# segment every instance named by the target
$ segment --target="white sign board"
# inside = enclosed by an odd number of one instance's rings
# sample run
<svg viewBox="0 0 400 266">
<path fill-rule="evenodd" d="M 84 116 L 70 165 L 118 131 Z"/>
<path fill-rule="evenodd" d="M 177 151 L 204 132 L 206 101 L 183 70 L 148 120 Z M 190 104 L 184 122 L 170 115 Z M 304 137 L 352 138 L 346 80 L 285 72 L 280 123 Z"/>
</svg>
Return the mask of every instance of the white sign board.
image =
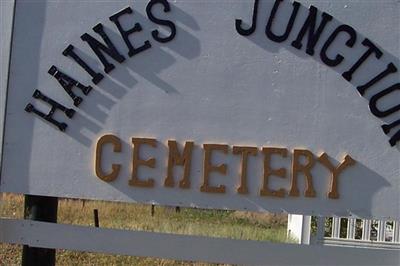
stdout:
<svg viewBox="0 0 400 266">
<path fill-rule="evenodd" d="M 286 211 L 290 213 L 354 215 L 399 219 L 400 158 L 399 153 L 399 55 L 400 47 L 398 1 L 214 1 L 164 0 L 142 1 L 71 1 L 17 1 L 14 20 L 1 175 L 1 191 L 27 194 L 134 202 L 150 202 L 158 204 L 265 211 Z"/>
<path fill-rule="evenodd" d="M 1 146 L 3 135 L 5 98 L 6 92 L 8 74 L 9 60 L 11 37 L 12 26 L 13 12 L 14 1 L 4 1 L 0 2 L 0 37 L 1 35 L 0 44 L 0 99 L 0 144 Z M 0 147 L 0 159 L 2 151 Z M 0 160 L 0 166 L 1 164 L 1 158 Z"/>
</svg>

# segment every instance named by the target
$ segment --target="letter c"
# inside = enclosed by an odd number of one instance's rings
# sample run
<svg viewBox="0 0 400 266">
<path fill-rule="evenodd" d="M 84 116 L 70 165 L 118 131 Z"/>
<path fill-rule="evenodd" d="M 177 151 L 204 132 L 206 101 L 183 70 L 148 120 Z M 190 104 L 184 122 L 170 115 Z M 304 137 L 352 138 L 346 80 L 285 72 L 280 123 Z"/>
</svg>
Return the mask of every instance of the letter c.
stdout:
<svg viewBox="0 0 400 266">
<path fill-rule="evenodd" d="M 106 182 L 110 182 L 115 180 L 117 178 L 121 168 L 121 164 L 112 164 L 112 169 L 111 173 L 107 174 L 103 171 L 101 164 L 102 164 L 102 153 L 103 145 L 111 143 L 113 146 L 113 151 L 116 152 L 121 152 L 121 148 L 122 148 L 121 142 L 119 138 L 113 135 L 109 134 L 110 135 L 105 135 L 101 137 L 98 141 L 96 146 L 95 159 L 95 170 L 97 177 Z"/>
</svg>

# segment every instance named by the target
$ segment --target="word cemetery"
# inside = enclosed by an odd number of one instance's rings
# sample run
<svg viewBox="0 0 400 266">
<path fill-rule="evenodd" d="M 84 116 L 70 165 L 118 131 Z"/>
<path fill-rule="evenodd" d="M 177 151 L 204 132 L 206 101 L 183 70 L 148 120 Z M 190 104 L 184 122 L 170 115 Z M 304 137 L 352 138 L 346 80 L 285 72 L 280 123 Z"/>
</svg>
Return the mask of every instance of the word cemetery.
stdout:
<svg viewBox="0 0 400 266">
<path fill-rule="evenodd" d="M 331 162 L 327 154 L 323 153 L 316 159 L 312 152 L 308 150 L 296 149 L 290 154 L 287 148 L 263 147 L 262 152 L 264 159 L 264 165 L 263 184 L 259 191 L 260 196 L 273 197 L 285 197 L 286 195 L 296 197 L 300 196 L 297 179 L 301 172 L 306 178 L 306 188 L 304 194 L 305 197 L 316 197 L 316 192 L 313 185 L 313 178 L 311 171 L 317 162 L 323 165 L 330 173 L 330 184 L 326 194 L 328 198 L 335 199 L 339 198 L 338 185 L 340 175 L 346 168 L 355 164 L 355 161 L 347 154 L 342 162 L 336 166 Z M 225 164 L 213 165 L 211 158 L 213 153 L 218 152 L 225 154 L 232 152 L 233 154 L 241 157 L 241 166 L 238 175 L 240 179 L 240 184 L 237 188 L 237 193 L 242 194 L 248 194 L 247 177 L 248 160 L 249 156 L 257 156 L 259 152 L 258 147 L 235 146 L 231 147 L 225 144 L 203 144 L 203 178 L 200 191 L 207 193 L 226 193 L 225 185 L 214 186 L 210 185 L 210 176 L 213 171 L 222 175 L 227 175 L 227 168 L 232 169 L 232 167 Z M 194 148 L 194 142 L 190 141 L 186 141 L 182 152 L 178 150 L 177 142 L 173 140 L 168 140 L 168 160 L 166 177 L 164 181 L 164 187 L 175 187 L 174 167 L 179 166 L 183 167 L 183 174 L 178 186 L 183 189 L 187 189 L 191 188 L 191 172 L 192 152 Z M 131 179 L 129 181 L 129 185 L 134 187 L 151 188 L 156 185 L 154 179 L 150 178 L 143 178 L 138 176 L 138 167 L 144 167 L 155 168 L 158 163 L 154 158 L 141 158 L 140 154 L 141 146 L 146 145 L 157 148 L 157 140 L 148 138 L 132 138 L 133 151 Z M 103 181 L 110 182 L 118 178 L 121 167 L 121 164 L 111 164 L 111 171 L 103 169 L 102 154 L 103 146 L 107 144 L 113 144 L 113 151 L 117 153 L 121 151 L 122 144 L 120 139 L 113 135 L 106 135 L 101 137 L 97 143 L 95 158 L 95 171 L 97 176 Z M 292 166 L 290 176 L 290 191 L 288 192 L 283 188 L 275 190 L 269 188 L 268 181 L 273 175 L 283 178 L 287 177 L 287 169 L 283 168 L 276 169 L 272 169 L 270 164 L 272 156 L 279 156 L 284 158 L 291 156 Z M 302 156 L 308 161 L 304 164 L 300 161 Z"/>
</svg>

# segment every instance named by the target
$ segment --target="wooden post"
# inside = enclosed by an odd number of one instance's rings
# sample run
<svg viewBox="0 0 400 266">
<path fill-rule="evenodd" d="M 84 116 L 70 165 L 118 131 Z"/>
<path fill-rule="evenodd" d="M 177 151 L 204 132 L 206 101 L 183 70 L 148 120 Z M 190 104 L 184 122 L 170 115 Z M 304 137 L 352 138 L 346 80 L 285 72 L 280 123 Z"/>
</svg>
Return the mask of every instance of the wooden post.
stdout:
<svg viewBox="0 0 400 266">
<path fill-rule="evenodd" d="M 94 223 L 95 227 L 99 227 L 99 221 L 98 210 L 96 209 L 94 209 Z"/>
<path fill-rule="evenodd" d="M 54 197 L 36 196 L 30 195 L 25 195 L 24 216 L 25 219 L 30 220 L 57 223 L 58 198 Z M 55 265 L 56 253 L 55 249 L 31 247 L 27 245 L 24 245 L 22 255 L 22 266 L 31 265 L 35 265 L 50 266 Z"/>
</svg>

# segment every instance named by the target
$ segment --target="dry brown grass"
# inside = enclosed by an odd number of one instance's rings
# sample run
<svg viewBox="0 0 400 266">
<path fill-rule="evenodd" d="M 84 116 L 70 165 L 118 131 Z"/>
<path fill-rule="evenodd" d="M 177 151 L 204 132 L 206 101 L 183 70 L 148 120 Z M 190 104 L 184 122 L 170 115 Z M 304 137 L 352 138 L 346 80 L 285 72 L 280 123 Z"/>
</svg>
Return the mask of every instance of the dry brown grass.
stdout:
<svg viewBox="0 0 400 266">
<path fill-rule="evenodd" d="M 246 221 L 255 225 L 260 225 L 268 227 L 273 227 L 286 226 L 287 224 L 287 214 L 263 213 L 248 212 L 242 211 L 236 211 L 231 215 L 239 219 L 247 220 Z"/>
</svg>

